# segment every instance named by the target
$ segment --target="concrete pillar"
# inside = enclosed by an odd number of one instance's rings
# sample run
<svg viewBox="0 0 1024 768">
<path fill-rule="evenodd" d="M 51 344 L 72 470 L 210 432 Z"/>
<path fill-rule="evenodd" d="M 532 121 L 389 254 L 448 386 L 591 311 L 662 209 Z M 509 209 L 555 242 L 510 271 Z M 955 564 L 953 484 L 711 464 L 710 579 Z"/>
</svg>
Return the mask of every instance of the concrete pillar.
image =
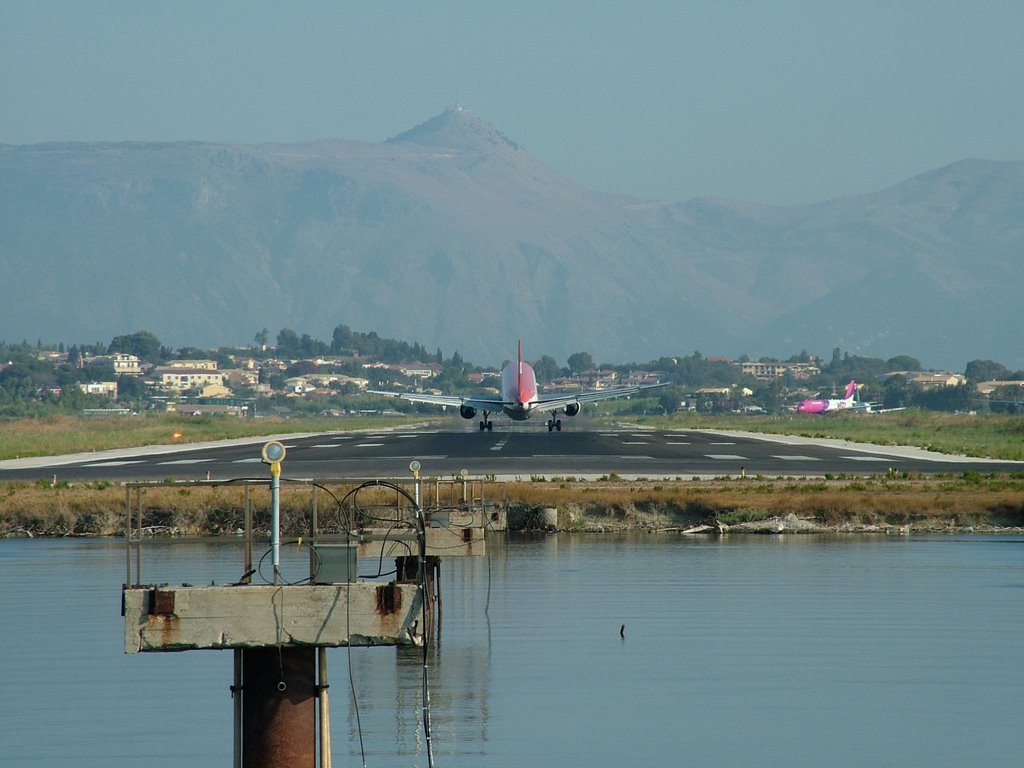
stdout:
<svg viewBox="0 0 1024 768">
<path fill-rule="evenodd" d="M 316 768 L 316 728 L 317 724 L 315 666 L 316 648 L 280 648 L 271 646 L 244 650 L 243 667 L 243 722 L 242 747 L 244 768 Z"/>
</svg>

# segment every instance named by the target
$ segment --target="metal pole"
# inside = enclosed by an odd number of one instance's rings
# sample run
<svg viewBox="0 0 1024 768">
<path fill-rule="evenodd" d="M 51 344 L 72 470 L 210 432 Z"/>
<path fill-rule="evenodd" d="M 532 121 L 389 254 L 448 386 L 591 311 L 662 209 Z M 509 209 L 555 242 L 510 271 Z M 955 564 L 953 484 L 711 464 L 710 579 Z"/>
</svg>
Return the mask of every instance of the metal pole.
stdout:
<svg viewBox="0 0 1024 768">
<path fill-rule="evenodd" d="M 143 526 L 143 512 L 141 498 L 141 487 L 136 487 L 136 501 L 135 506 L 137 511 L 138 521 L 138 526 L 136 540 L 136 576 L 135 585 L 141 585 L 142 581 L 141 573 L 142 567 L 142 548 Z"/>
<path fill-rule="evenodd" d="M 251 489 L 249 485 L 244 486 L 244 525 L 245 547 L 245 560 L 243 573 L 249 574 L 253 566 L 253 542 L 252 519 L 252 510 Z M 243 580 L 247 583 L 251 583 L 252 579 L 251 574 Z"/>
<path fill-rule="evenodd" d="M 234 730 L 233 753 L 233 768 L 242 768 L 243 688 L 243 680 L 242 676 L 243 662 L 242 657 L 245 650 L 237 648 L 233 651 L 234 659 L 234 673 L 232 689 L 233 705 Z"/>
<path fill-rule="evenodd" d="M 319 725 L 320 747 L 320 768 L 332 768 L 332 755 L 329 698 L 329 690 L 326 648 L 320 645 L 318 649 L 319 693 L 320 700 L 319 707 L 320 721 Z"/>
<path fill-rule="evenodd" d="M 318 487 L 313 484 L 312 489 L 310 532 L 310 538 L 312 542 L 316 541 L 318 525 Z"/>
<path fill-rule="evenodd" d="M 131 497 L 131 491 L 130 487 L 126 487 L 126 528 L 125 532 L 126 540 L 126 573 L 125 586 L 131 586 L 131 560 L 132 562 L 131 550 L 133 534 L 133 521 Z"/>
<path fill-rule="evenodd" d="M 271 537 L 273 580 L 274 585 L 280 584 L 280 475 L 281 471 L 280 462 L 272 462 L 271 467 Z"/>
</svg>

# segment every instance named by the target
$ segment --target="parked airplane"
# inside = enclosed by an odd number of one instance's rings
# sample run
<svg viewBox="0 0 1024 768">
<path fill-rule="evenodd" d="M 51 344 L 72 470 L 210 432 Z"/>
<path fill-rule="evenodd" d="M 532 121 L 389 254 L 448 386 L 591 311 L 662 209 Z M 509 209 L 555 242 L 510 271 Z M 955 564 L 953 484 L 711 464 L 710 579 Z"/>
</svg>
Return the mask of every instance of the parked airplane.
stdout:
<svg viewBox="0 0 1024 768">
<path fill-rule="evenodd" d="M 850 410 L 855 408 L 854 397 L 856 390 L 856 385 L 854 380 L 851 380 L 847 386 L 844 395 L 843 399 L 810 399 L 802 401 L 798 404 L 796 409 L 798 413 L 807 413 L 818 414 L 831 412 L 841 410 Z"/>
<path fill-rule="evenodd" d="M 843 410 L 862 413 L 879 413 L 902 410 L 902 407 L 890 408 L 881 408 L 879 403 L 871 402 L 862 402 L 856 399 L 857 389 L 855 380 L 851 380 L 847 386 L 842 399 L 811 399 L 800 402 L 797 406 L 797 413 L 823 414 Z"/>
<path fill-rule="evenodd" d="M 539 395 L 534 370 L 522 357 L 521 339 L 518 345 L 518 360 L 505 365 L 501 372 L 501 397 L 439 395 L 369 390 L 374 394 L 401 398 L 413 402 L 458 407 L 460 415 L 466 419 L 473 419 L 480 410 L 482 418 L 479 422 L 479 430 L 493 430 L 490 414 L 501 410 L 511 419 L 521 421 L 528 419 L 536 411 L 546 411 L 551 415 L 547 422 L 548 431 L 561 430 L 560 412 L 569 417 L 579 414 L 583 403 L 632 395 L 648 389 L 666 386 L 662 383 L 603 390 L 594 390 L 571 393 L 555 393 L 545 396 Z"/>
</svg>

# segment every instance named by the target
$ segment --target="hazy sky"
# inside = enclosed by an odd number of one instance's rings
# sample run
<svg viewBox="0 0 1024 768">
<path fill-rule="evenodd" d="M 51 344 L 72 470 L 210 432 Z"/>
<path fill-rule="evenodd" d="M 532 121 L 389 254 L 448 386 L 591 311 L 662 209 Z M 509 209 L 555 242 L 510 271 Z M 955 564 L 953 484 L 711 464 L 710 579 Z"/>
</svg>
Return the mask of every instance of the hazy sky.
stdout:
<svg viewBox="0 0 1024 768">
<path fill-rule="evenodd" d="M 379 142 L 437 114 L 457 100 L 551 166 L 590 189 L 672 200 L 708 195 L 771 203 L 806 202 L 876 190 L 965 157 L 1024 160 L 1024 1 L 843 1 L 819 0 L 591 2 L 388 2 L 167 2 L 56 2 L 0 0 L 0 143 L 23 144 L 56 140 L 206 140 L 230 142 L 298 141 L 331 137 Z"/>
</svg>

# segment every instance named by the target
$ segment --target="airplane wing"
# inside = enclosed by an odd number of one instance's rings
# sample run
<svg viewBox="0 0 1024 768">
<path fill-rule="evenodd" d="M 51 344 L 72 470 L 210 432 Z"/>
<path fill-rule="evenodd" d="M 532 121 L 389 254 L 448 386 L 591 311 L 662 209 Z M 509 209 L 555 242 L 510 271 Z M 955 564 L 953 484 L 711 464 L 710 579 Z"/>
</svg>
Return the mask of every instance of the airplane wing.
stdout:
<svg viewBox="0 0 1024 768">
<path fill-rule="evenodd" d="M 410 402 L 431 404 L 452 407 L 466 406 L 472 408 L 482 410 L 499 410 L 505 403 L 499 398 L 491 398 L 475 396 L 438 395 L 430 394 L 368 390 L 368 393 L 404 399 Z"/>
<path fill-rule="evenodd" d="M 899 407 L 883 408 L 879 403 L 871 402 L 855 402 L 848 410 L 855 412 L 870 413 L 883 413 L 904 410 L 906 407 Z"/>
<path fill-rule="evenodd" d="M 666 386 L 668 382 L 655 384 L 600 390 L 590 390 L 573 393 L 555 393 L 545 396 L 540 396 L 537 401 L 537 408 L 547 410 L 556 410 L 572 404 L 591 402 L 627 396 L 637 394 L 645 390 Z"/>
</svg>

